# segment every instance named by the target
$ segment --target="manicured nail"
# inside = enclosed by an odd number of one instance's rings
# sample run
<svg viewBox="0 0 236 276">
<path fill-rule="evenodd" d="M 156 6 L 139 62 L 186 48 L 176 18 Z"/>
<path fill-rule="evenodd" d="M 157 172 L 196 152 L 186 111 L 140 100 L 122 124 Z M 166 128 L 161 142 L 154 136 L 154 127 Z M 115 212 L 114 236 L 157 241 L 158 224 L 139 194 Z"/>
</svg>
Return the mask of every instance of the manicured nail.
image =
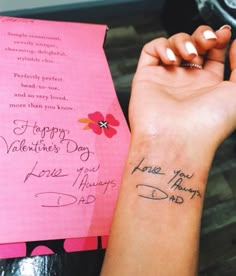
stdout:
<svg viewBox="0 0 236 276">
<path fill-rule="evenodd" d="M 176 61 L 176 57 L 173 51 L 169 48 L 167 48 L 166 51 L 167 56 L 170 61 Z"/>
<path fill-rule="evenodd" d="M 231 26 L 229 25 L 223 25 L 222 28 L 221 26 L 219 30 L 226 29 L 227 29 L 231 30 Z"/>
<path fill-rule="evenodd" d="M 214 32 L 211 31 L 211 30 L 207 30 L 203 32 L 203 35 L 206 40 L 212 39 L 216 39 L 217 37 Z"/>
<path fill-rule="evenodd" d="M 185 45 L 186 49 L 189 54 L 193 54 L 198 55 L 197 51 L 194 45 L 190 42 L 186 42 Z"/>
</svg>

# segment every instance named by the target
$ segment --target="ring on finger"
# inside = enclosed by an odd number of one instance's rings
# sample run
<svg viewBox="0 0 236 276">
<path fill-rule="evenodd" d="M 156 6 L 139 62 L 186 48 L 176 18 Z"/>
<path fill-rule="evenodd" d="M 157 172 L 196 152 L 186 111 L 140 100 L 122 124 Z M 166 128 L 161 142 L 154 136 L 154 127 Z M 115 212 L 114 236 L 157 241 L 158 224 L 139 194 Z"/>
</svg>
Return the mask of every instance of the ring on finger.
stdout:
<svg viewBox="0 0 236 276">
<path fill-rule="evenodd" d="M 199 70 L 203 69 L 203 66 L 195 63 L 186 62 L 182 62 L 180 66 L 183 67 L 193 69 L 201 69 Z"/>
</svg>

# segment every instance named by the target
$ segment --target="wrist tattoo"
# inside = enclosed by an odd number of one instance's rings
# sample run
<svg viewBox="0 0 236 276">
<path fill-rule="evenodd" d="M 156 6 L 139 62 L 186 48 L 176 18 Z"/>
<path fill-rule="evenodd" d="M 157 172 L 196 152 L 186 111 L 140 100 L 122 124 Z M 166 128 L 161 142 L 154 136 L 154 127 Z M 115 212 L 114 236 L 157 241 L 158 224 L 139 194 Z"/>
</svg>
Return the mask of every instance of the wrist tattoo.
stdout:
<svg viewBox="0 0 236 276">
<path fill-rule="evenodd" d="M 199 189 L 195 189 L 191 187 L 189 182 L 194 178 L 194 173 L 185 173 L 182 169 L 174 170 L 168 174 L 164 172 L 161 166 L 156 165 L 145 165 L 145 158 L 143 158 L 134 168 L 130 174 L 139 173 L 143 173 L 156 175 L 158 183 L 153 184 L 153 179 L 151 184 L 147 183 L 138 184 L 136 185 L 138 196 L 147 199 L 158 201 L 162 200 L 166 200 L 170 202 L 178 204 L 182 204 L 188 200 L 192 200 L 197 198 L 201 198 L 201 193 Z"/>
</svg>

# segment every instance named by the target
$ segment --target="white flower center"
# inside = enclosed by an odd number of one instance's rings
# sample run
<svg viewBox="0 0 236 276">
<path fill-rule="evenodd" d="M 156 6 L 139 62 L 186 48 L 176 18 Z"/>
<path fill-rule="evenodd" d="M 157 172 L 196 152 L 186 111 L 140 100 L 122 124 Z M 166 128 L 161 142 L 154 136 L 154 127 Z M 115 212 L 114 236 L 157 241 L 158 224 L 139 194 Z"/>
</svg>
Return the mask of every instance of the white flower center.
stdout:
<svg viewBox="0 0 236 276">
<path fill-rule="evenodd" d="M 100 128 L 108 128 L 108 122 L 106 121 L 99 121 L 98 124 Z"/>
</svg>

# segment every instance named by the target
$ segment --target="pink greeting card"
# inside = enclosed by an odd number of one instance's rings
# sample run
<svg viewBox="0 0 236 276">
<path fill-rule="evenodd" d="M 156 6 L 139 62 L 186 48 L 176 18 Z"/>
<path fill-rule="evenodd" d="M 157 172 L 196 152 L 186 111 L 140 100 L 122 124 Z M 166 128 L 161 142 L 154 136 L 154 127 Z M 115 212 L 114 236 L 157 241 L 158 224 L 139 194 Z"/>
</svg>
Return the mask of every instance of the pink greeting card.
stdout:
<svg viewBox="0 0 236 276">
<path fill-rule="evenodd" d="M 103 47 L 106 26 L 90 24 L 57 22 L 6 17 L 0 17 L 0 119 L 0 207 L 0 244 L 11 244 L 17 248 L 22 242 L 31 241 L 84 238 L 108 235 L 129 142 L 129 130 L 117 99 Z"/>
</svg>

